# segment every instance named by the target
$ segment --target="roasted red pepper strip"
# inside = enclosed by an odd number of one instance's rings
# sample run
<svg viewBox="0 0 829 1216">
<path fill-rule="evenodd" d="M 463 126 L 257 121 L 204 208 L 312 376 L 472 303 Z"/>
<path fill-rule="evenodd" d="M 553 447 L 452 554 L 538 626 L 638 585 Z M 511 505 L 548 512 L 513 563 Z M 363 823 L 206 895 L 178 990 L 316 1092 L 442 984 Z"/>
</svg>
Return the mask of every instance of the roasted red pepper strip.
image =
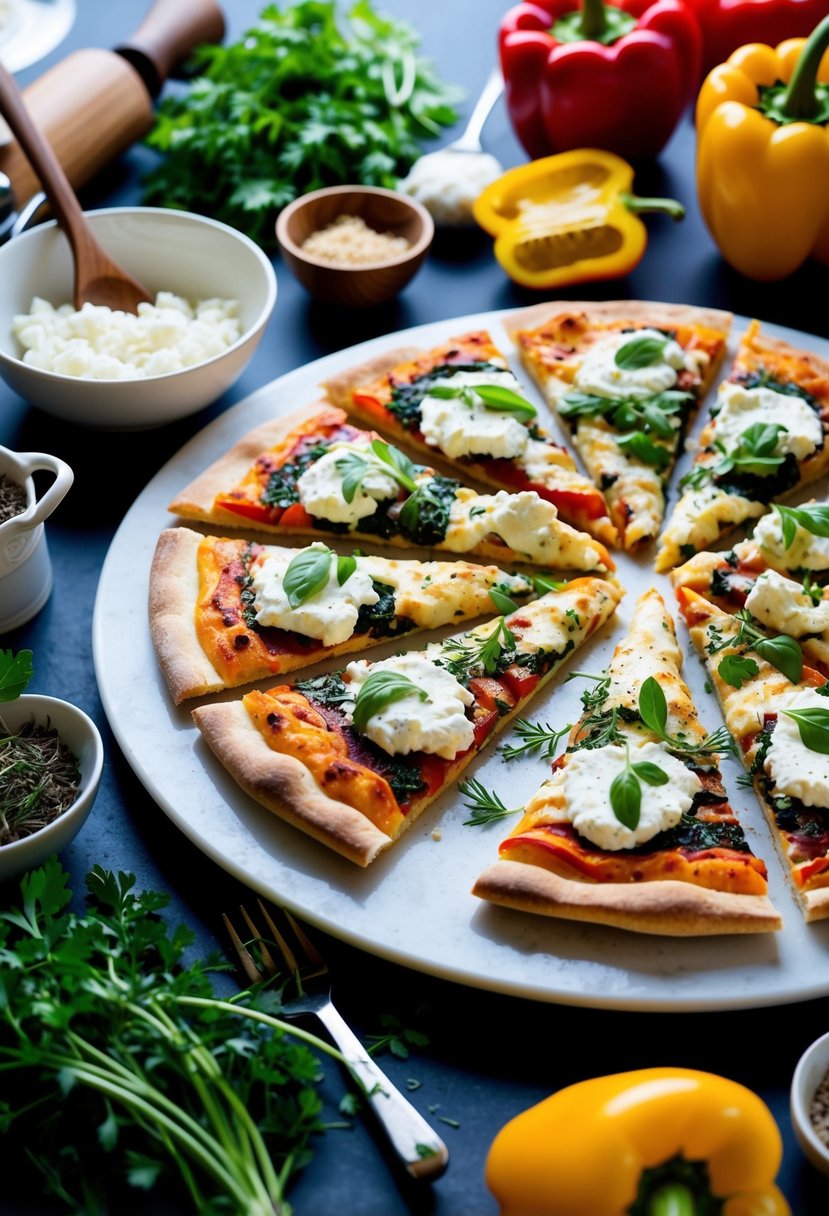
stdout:
<svg viewBox="0 0 829 1216">
<path fill-rule="evenodd" d="M 508 111 L 517 136 L 532 159 L 584 146 L 609 150 L 631 161 L 656 156 L 667 142 L 699 85 L 702 46 L 698 20 L 682 0 L 621 0 L 612 6 L 597 0 L 582 0 L 581 8 L 572 0 L 540 0 L 536 3 L 521 3 L 508 10 L 499 28 L 499 49 Z"/>
<path fill-rule="evenodd" d="M 774 46 L 791 37 L 807 37 L 827 11 L 827 0 L 684 0 L 697 16 L 702 36 L 704 73 L 724 61 L 738 48 L 749 43 L 761 43 Z"/>
</svg>

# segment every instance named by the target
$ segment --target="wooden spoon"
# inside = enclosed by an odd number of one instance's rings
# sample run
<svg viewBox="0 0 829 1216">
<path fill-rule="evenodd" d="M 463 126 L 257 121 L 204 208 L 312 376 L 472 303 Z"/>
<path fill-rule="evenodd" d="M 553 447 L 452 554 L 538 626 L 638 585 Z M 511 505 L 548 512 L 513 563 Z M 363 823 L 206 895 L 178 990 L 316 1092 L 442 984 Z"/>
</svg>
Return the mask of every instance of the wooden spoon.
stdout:
<svg viewBox="0 0 829 1216">
<path fill-rule="evenodd" d="M 75 271 L 73 301 L 76 310 L 88 303 L 135 314 L 139 303 L 154 301 L 150 293 L 107 255 L 92 232 L 78 200 L 52 148 L 33 122 L 16 81 L 0 62 L 0 112 L 38 175 L 58 223 L 66 235 L 72 250 Z"/>
</svg>

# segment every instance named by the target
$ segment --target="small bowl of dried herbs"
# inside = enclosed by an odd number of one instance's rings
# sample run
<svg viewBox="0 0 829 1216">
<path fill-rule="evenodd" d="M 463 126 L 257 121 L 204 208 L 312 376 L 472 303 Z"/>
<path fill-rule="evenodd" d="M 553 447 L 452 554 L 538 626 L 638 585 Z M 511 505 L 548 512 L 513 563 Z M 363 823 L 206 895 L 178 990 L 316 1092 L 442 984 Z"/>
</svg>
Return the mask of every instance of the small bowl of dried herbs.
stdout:
<svg viewBox="0 0 829 1216">
<path fill-rule="evenodd" d="M 85 823 L 95 800 L 103 768 L 104 748 L 99 730 L 91 718 L 72 703 L 50 696 L 22 693 L 32 675 L 31 650 L 13 655 L 11 651 L 0 651 L 0 755 L 0 883 L 42 864 L 49 856 L 62 852 Z"/>
<path fill-rule="evenodd" d="M 800 1147 L 811 1164 L 824 1174 L 829 1174 L 829 1031 L 814 1041 L 801 1056 L 794 1072 L 790 1093 L 790 1112 L 794 1131 Z"/>
</svg>

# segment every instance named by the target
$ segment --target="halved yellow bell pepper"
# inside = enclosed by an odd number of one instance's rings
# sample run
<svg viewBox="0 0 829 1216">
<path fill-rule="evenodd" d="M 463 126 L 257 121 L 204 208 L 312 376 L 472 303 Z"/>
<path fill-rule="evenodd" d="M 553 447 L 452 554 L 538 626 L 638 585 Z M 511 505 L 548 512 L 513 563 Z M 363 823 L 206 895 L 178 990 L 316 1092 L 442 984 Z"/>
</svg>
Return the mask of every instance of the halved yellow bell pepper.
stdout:
<svg viewBox="0 0 829 1216">
<path fill-rule="evenodd" d="M 755 280 L 774 281 L 793 273 L 810 257 L 829 265 L 829 20 L 826 16 L 807 39 L 788 39 L 774 48 L 758 43 L 744 45 L 707 75 L 696 103 L 698 199 L 704 220 L 725 259 L 741 273 Z"/>
<path fill-rule="evenodd" d="M 725 1077 L 692 1069 L 661 1067 L 602 1076 L 571 1085 L 514 1118 L 496 1135 L 487 1158 L 486 1181 L 501 1206 L 501 1216 L 696 1216 L 715 1210 L 725 1216 L 790 1216 L 790 1208 L 774 1182 L 782 1157 L 782 1139 L 771 1112 L 756 1093 Z"/>
<path fill-rule="evenodd" d="M 665 211 L 675 219 L 684 218 L 684 208 L 676 200 L 639 198 L 631 193 L 634 174 L 632 166 L 618 155 L 597 149 L 579 149 L 541 158 L 510 170 L 486 187 L 473 204 L 473 215 L 479 225 L 495 237 L 494 254 L 512 280 L 529 288 L 546 289 L 600 279 L 613 279 L 629 273 L 640 261 L 647 246 L 647 230 L 637 213 L 647 211 Z"/>
</svg>

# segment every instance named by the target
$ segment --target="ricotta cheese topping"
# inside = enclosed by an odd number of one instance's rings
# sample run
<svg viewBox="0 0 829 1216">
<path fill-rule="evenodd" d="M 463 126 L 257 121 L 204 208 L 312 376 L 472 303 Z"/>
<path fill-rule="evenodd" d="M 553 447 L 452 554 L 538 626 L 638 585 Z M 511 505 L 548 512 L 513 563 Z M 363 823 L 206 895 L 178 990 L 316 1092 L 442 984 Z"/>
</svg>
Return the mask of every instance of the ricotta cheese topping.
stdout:
<svg viewBox="0 0 829 1216">
<path fill-rule="evenodd" d="M 378 502 L 397 497 L 399 488 L 394 478 L 374 468 L 369 469 L 350 503 L 346 502 L 342 488 L 343 474 L 337 467 L 337 461 L 348 451 L 359 451 L 359 445 L 335 444 L 317 460 L 310 464 L 297 480 L 297 491 L 301 505 L 312 515 L 330 522 L 353 524 L 375 512 Z"/>
<path fill-rule="evenodd" d="M 640 399 L 672 388 L 681 369 L 698 370 L 700 352 L 686 354 L 679 343 L 654 329 L 644 328 L 624 333 L 615 333 L 599 340 L 587 353 L 574 378 L 574 387 L 582 392 L 596 396 Z M 639 339 L 653 339 L 666 342 L 660 355 L 652 364 L 638 368 L 620 368 L 615 361 L 616 353 L 625 345 Z"/>
<path fill-rule="evenodd" d="M 405 653 L 370 664 L 363 659 L 348 664 L 346 671 L 355 699 L 369 675 L 379 671 L 389 671 L 405 675 L 417 687 L 411 693 L 387 704 L 369 719 L 362 733 L 390 755 L 402 755 L 422 751 L 450 760 L 470 747 L 474 740 L 473 723 L 465 716 L 465 707 L 473 703 L 475 697 L 453 675 L 421 653 Z M 353 703 L 345 702 L 343 707 L 349 720 L 354 707 Z M 427 700 L 419 699 L 418 690 L 427 693 Z"/>
<path fill-rule="evenodd" d="M 786 429 L 778 434 L 777 454 L 792 453 L 799 462 L 815 451 L 822 438 L 822 425 L 817 413 L 803 397 L 775 392 L 767 387 L 747 388 L 735 382 L 722 382 L 718 396 L 719 410 L 715 417 L 715 438 L 730 452 L 737 447 L 744 432 L 754 424 L 778 424 Z"/>
<path fill-rule="evenodd" d="M 829 755 L 810 750 L 803 742 L 796 721 L 785 714 L 782 709 L 829 709 L 829 700 L 812 689 L 805 689 L 794 694 L 780 709 L 764 763 L 765 771 L 774 783 L 774 794 L 793 796 L 809 806 L 829 808 Z"/>
<path fill-rule="evenodd" d="M 663 535 L 663 544 L 669 544 L 679 551 L 684 544 L 692 544 L 696 550 L 701 550 L 718 539 L 720 535 L 728 526 L 743 523 L 748 519 L 764 514 L 765 506 L 761 503 L 724 490 L 710 482 L 695 489 L 687 489 L 676 504 L 668 527 Z"/>
<path fill-rule="evenodd" d="M 502 490 L 492 495 L 477 495 L 468 502 L 458 497 L 452 505 L 444 545 L 454 551 L 463 552 L 471 549 L 492 533 L 500 537 L 510 548 L 535 561 L 551 561 L 560 550 L 558 514 L 555 505 L 543 499 L 532 490 L 511 494 Z M 584 566 L 589 569 L 598 559 L 598 552 L 585 543 Z"/>
<path fill-rule="evenodd" d="M 623 774 L 628 760 L 625 746 L 613 744 L 596 750 L 582 749 L 568 754 L 567 761 L 542 787 L 526 807 L 527 813 L 544 808 L 553 821 L 570 822 L 578 833 L 600 848 L 611 851 L 634 848 L 677 824 L 683 813 L 689 810 L 702 785 L 698 777 L 660 743 L 646 742 L 637 747 L 631 740 L 630 763 L 654 763 L 668 775 L 668 782 L 657 787 L 640 780 L 641 796 L 640 817 L 636 829 L 629 829 L 616 818 L 610 802 L 610 787 L 615 778 Z"/>
<path fill-rule="evenodd" d="M 780 515 L 775 511 L 770 511 L 759 519 L 754 529 L 753 539 L 760 548 L 761 552 L 771 558 L 775 564 L 791 570 L 800 569 L 816 572 L 829 569 L 829 537 L 818 537 L 797 524 L 793 542 L 788 548 L 784 547 Z"/>
<path fill-rule="evenodd" d="M 817 606 L 803 590 L 802 585 L 773 570 L 767 570 L 758 577 L 746 600 L 746 607 L 757 620 L 771 628 L 795 638 L 810 634 L 822 633 L 829 628 L 829 599 L 824 599 Z"/>
<path fill-rule="evenodd" d="M 341 587 L 338 582 L 336 558 L 332 558 L 328 582 L 297 608 L 291 608 L 283 586 L 285 572 L 296 554 L 291 553 L 284 556 L 270 555 L 260 562 L 253 565 L 251 571 L 256 619 L 260 625 L 294 631 L 306 637 L 320 640 L 325 646 L 336 645 L 350 638 L 357 622 L 360 606 L 377 604 L 379 596 L 373 587 L 370 574 L 362 569 L 359 557 L 355 569 Z M 326 549 L 325 545 L 314 543 L 310 549 Z"/>
<path fill-rule="evenodd" d="M 475 397 L 471 406 L 460 397 L 445 398 L 426 394 L 420 404 L 421 419 L 420 430 L 429 445 L 438 448 L 451 458 L 473 455 L 482 455 L 500 458 L 512 458 L 524 452 L 529 438 L 528 428 L 510 412 L 487 409 L 479 398 Z M 434 382 L 434 386 L 474 389 L 476 385 L 497 385 L 522 395 L 521 385 L 510 371 L 461 372 Z"/>
</svg>

